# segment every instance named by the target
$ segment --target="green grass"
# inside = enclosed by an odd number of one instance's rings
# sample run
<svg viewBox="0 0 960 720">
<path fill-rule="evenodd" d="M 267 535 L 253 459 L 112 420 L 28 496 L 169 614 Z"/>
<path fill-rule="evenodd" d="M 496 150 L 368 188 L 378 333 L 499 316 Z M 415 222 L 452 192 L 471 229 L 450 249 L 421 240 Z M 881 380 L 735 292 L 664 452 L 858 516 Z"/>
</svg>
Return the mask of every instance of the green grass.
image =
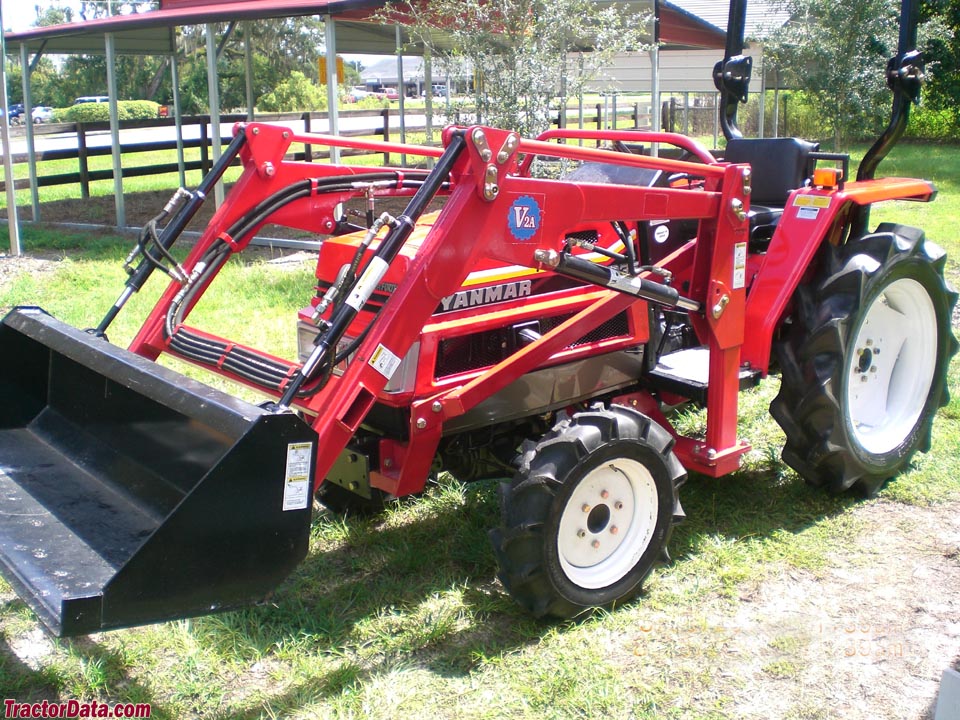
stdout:
<svg viewBox="0 0 960 720">
<path fill-rule="evenodd" d="M 221 615 L 63 641 L 37 640 L 33 616 L 0 579 L 0 689 L 21 701 L 72 698 L 153 703 L 154 718 L 272 718 L 718 718 L 735 716 L 730 696 L 711 692 L 717 671 L 726 667 L 739 632 L 737 613 L 750 607 L 744 599 L 765 581 L 791 572 L 820 576 L 830 565 L 832 552 L 863 530 L 862 502 L 810 490 L 778 458 L 782 435 L 766 411 L 778 383 L 774 378 L 741 396 L 740 433 L 754 445 L 740 471 L 721 480 L 692 475 L 680 494 L 689 519 L 675 530 L 670 548 L 675 562 L 654 572 L 643 601 L 576 622 L 539 624 L 518 610 L 500 587 L 485 532 L 499 522 L 495 481 L 465 485 L 445 474 L 420 498 L 398 502 L 374 520 L 315 517 L 309 556 L 267 605 Z M 71 235 L 28 225 L 24 230 L 26 251 L 64 256 L 52 273 L 21 275 L 0 298 L 0 309 L 21 303 L 37 304 L 77 327 L 93 326 L 115 298 L 125 277 L 119 266 L 130 241 L 94 235 Z M 191 318 L 195 324 L 290 358 L 294 356 L 294 315 L 312 292 L 312 268 L 281 269 L 263 261 L 231 262 Z M 874 212 L 874 222 L 889 219 L 920 225 L 951 254 L 946 272 L 960 286 L 960 241 L 952 230 L 960 211 L 960 162 L 956 148 L 901 146 L 882 171 L 930 176 L 942 193 L 934 204 L 893 203 Z M 960 359 L 950 366 L 951 403 L 938 414 L 931 453 L 922 455 L 872 503 L 929 505 L 960 499 Z M 773 656 L 757 662 L 757 672 L 772 681 L 795 681 L 806 669 L 792 656 L 803 642 L 786 631 L 766 644 Z M 110 334 L 115 344 L 127 343 L 164 284 L 157 278 L 124 310 Z M 48 650 L 33 661 L 23 661 L 22 643 L 30 639 Z M 695 432 L 703 415 L 687 412 L 679 425 Z"/>
</svg>

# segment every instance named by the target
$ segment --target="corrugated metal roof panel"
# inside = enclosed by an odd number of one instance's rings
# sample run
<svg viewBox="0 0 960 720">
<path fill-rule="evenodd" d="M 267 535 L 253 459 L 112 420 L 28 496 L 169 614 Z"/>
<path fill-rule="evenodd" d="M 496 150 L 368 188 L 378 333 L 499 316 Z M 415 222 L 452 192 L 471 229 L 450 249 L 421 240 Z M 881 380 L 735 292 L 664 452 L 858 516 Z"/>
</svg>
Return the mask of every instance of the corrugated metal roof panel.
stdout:
<svg viewBox="0 0 960 720">
<path fill-rule="evenodd" d="M 747 3 L 747 15 L 745 32 L 747 39 L 763 38 L 771 30 L 781 26 L 789 20 L 789 13 L 783 9 L 783 3 L 778 0 L 753 0 Z M 729 10 L 729 3 L 715 0 L 666 0 L 666 4 L 672 5 L 700 18 L 726 32 Z"/>
</svg>

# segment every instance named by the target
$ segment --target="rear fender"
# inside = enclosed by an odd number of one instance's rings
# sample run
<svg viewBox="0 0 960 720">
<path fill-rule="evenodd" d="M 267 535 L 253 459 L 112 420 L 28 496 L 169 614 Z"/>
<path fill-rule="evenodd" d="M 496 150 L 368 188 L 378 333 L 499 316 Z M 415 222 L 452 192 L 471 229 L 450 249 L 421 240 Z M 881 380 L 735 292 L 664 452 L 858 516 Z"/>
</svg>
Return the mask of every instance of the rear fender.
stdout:
<svg viewBox="0 0 960 720">
<path fill-rule="evenodd" d="M 773 337 L 783 318 L 793 294 L 809 269 L 819 248 L 826 242 L 837 244 L 843 242 L 851 211 L 856 207 L 894 199 L 928 202 L 936 196 L 936 188 L 928 181 L 906 178 L 885 178 L 880 180 L 858 181 L 845 184 L 842 191 L 833 192 L 805 187 L 791 194 L 757 275 L 750 286 L 745 309 L 745 326 L 751 330 L 745 335 L 740 359 L 766 375 L 769 367 Z"/>
</svg>

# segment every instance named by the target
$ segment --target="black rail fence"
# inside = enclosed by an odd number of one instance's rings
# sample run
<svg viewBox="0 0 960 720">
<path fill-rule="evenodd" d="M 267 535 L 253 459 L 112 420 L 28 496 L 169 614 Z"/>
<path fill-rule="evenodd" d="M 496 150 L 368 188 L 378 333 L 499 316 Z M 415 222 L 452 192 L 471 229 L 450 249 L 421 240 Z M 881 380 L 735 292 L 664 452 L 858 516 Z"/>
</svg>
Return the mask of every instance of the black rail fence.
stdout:
<svg viewBox="0 0 960 720">
<path fill-rule="evenodd" d="M 90 145 L 89 136 L 106 134 L 111 130 L 108 122 L 58 123 L 34 126 L 34 135 L 75 135 L 75 147 L 39 150 L 34 153 L 35 163 L 58 160 L 77 160 L 78 171 L 72 172 L 36 175 L 36 188 L 79 184 L 82 198 L 89 198 L 91 182 L 114 179 L 113 168 L 91 169 L 89 159 L 101 156 L 111 156 L 112 145 Z M 619 108 L 598 103 L 580 118 L 579 108 L 560 111 L 552 118 L 552 126 L 596 128 L 631 126 L 639 130 L 648 127 L 649 113 L 641 111 L 641 103 Z M 184 128 L 199 126 L 198 137 L 185 138 L 181 140 L 184 151 L 199 149 L 199 159 L 184 159 L 183 170 L 208 172 L 212 165 L 211 119 L 209 115 L 183 117 L 180 124 Z M 380 110 L 343 111 L 339 115 L 340 119 L 357 118 L 380 118 L 375 127 L 340 131 L 339 135 L 346 137 L 375 137 L 391 142 L 391 118 L 397 115 L 388 108 Z M 328 113 L 305 112 L 301 113 L 259 114 L 256 119 L 261 122 L 300 122 L 304 132 L 310 133 L 315 122 L 328 119 Z M 181 169 L 178 162 L 135 164 L 124 161 L 122 171 L 123 178 L 175 173 Z M 119 152 L 124 159 L 142 153 L 176 150 L 179 145 L 175 139 L 147 142 L 121 142 Z M 175 118 L 120 121 L 120 130 L 176 127 Z M 330 158 L 330 151 L 306 144 L 302 150 L 288 155 L 288 159 L 311 162 Z M 379 154 L 372 151 L 356 149 L 341 149 L 340 157 Z M 221 124 L 246 121 L 246 114 L 221 115 Z M 452 119 L 455 123 L 473 122 L 473 112 L 457 112 Z M 13 182 L 16 190 L 30 189 L 30 179 L 22 178 Z M 16 153 L 12 157 L 13 164 L 28 163 L 28 153 Z M 422 132 L 426 127 L 406 125 L 407 132 Z M 383 153 L 384 164 L 390 164 L 390 153 Z M 222 146 L 229 144 L 230 137 L 222 137 Z M 0 181 L 0 192 L 5 191 L 5 183 Z"/>
<path fill-rule="evenodd" d="M 645 106 L 638 102 L 619 109 L 615 101 L 607 104 L 599 102 L 589 108 L 593 115 L 584 115 L 581 122 L 579 108 L 572 110 L 568 108 L 560 110 L 552 120 L 552 125 L 562 128 L 574 127 L 602 129 L 650 129 L 650 112 L 640 110 Z M 624 120 L 628 121 L 628 125 L 624 126 Z"/>
<path fill-rule="evenodd" d="M 108 133 L 110 128 L 109 122 L 89 122 L 85 123 L 59 123 L 35 126 L 34 135 L 76 135 L 76 147 L 35 151 L 34 156 L 36 163 L 57 160 L 78 160 L 78 171 L 74 172 L 38 175 L 36 181 L 37 188 L 79 184 L 82 198 L 89 198 L 91 182 L 114 179 L 113 168 L 91 169 L 89 160 L 94 157 L 112 155 L 112 145 L 90 145 L 87 140 L 91 135 Z M 205 174 L 212 166 L 212 140 L 210 115 L 183 117 L 181 127 L 199 126 L 199 137 L 183 138 L 182 143 L 184 151 L 200 148 L 200 159 L 184 160 L 183 167 L 185 171 L 200 170 Z M 346 137 L 377 137 L 389 142 L 391 138 L 390 109 L 368 111 L 344 111 L 339 114 L 340 118 L 380 118 L 379 127 L 340 131 L 339 135 Z M 260 122 L 302 122 L 304 131 L 310 133 L 313 121 L 328 119 L 327 113 L 305 112 L 289 114 L 259 114 L 256 119 Z M 121 142 L 119 150 L 123 157 L 150 152 L 176 150 L 178 146 L 176 139 L 148 142 Z M 179 172 L 180 166 L 178 161 L 145 165 L 123 164 L 122 175 L 126 178 Z M 127 120 L 119 122 L 120 130 L 176 127 L 174 118 L 157 118 L 146 120 Z M 329 151 L 316 149 L 306 144 L 304 150 L 288 155 L 288 159 L 310 162 L 329 158 Z M 241 114 L 220 116 L 221 124 L 247 121 L 246 115 Z M 367 150 L 341 149 L 341 157 L 376 154 Z M 17 153 L 12 155 L 13 164 L 28 163 L 28 153 Z M 15 179 L 14 186 L 17 190 L 30 188 L 30 179 Z M 406 130 L 412 132 L 423 131 L 423 127 L 412 127 L 407 125 Z M 229 145 L 231 137 L 220 138 L 223 146 Z M 389 164 L 389 153 L 383 153 L 385 163 Z M 0 193 L 5 189 L 5 183 L 0 182 Z"/>
</svg>

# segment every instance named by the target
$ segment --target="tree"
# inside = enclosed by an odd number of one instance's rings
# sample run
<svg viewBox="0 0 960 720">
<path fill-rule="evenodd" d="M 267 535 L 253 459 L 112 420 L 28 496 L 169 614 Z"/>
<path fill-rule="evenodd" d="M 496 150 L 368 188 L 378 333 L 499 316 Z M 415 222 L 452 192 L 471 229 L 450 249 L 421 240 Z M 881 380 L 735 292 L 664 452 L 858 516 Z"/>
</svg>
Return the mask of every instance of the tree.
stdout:
<svg viewBox="0 0 960 720">
<path fill-rule="evenodd" d="M 960 4 L 953 0 L 924 0 L 921 4 L 921 19 L 927 26 L 924 35 L 923 50 L 927 65 L 927 81 L 924 91 L 924 101 L 937 110 L 949 109 L 955 111 L 960 104 Z"/>
<path fill-rule="evenodd" d="M 887 122 L 890 96 L 885 84 L 885 65 L 896 50 L 899 2 L 895 0 L 786 0 L 783 4 L 791 14 L 791 21 L 772 33 L 765 46 L 765 56 L 793 86 L 803 91 L 825 124 L 824 131 L 832 133 L 838 148 L 848 136 L 864 137 L 878 132 Z"/>
<path fill-rule="evenodd" d="M 314 83 L 302 73 L 298 71 L 293 71 L 290 77 L 282 82 L 271 92 L 261 97 L 260 106 L 263 111 L 281 112 L 303 110 L 326 110 L 326 88 Z"/>
<path fill-rule="evenodd" d="M 250 43 L 254 53 L 253 92 L 255 104 L 295 72 L 299 72 L 311 80 L 318 80 L 317 58 L 323 48 L 323 23 L 315 17 L 299 17 L 264 20 L 239 24 L 232 39 L 225 45 L 218 61 L 221 107 L 244 107 L 246 103 L 244 44 L 244 33 L 250 32 Z M 186 26 L 179 30 L 178 43 L 181 56 L 181 95 L 183 108 L 189 112 L 201 112 L 207 110 L 206 51 L 205 26 Z M 227 26 L 223 24 L 217 27 L 219 33 L 225 32 Z"/>
<path fill-rule="evenodd" d="M 35 104 L 46 104 L 62 107 L 70 105 L 76 97 L 86 95 L 100 95 L 106 92 L 106 65 L 104 55 L 70 55 L 62 63 L 59 69 L 54 68 L 45 57 L 31 75 L 32 93 Z M 162 72 L 167 68 L 167 58 L 122 55 L 117 58 L 118 93 L 121 99 L 153 99 L 165 82 L 169 88 L 169 81 Z M 75 16 L 73 7 L 67 6 L 50 6 L 42 12 L 37 8 L 36 26 L 41 27 L 72 22 L 78 19 L 90 20 L 114 14 L 130 14 L 155 9 L 157 3 L 152 0 L 130 2 L 81 2 Z"/>
<path fill-rule="evenodd" d="M 896 53 L 900 0 L 786 0 L 783 4 L 791 13 L 792 21 L 768 38 L 765 50 L 768 59 L 794 87 L 804 91 L 817 116 L 826 122 L 825 131 L 831 133 L 839 147 L 845 137 L 865 137 L 877 133 L 886 123 L 891 100 L 884 73 L 887 60 Z M 924 104 L 934 109 L 954 112 L 960 100 L 960 5 L 955 0 L 921 0 L 918 45 L 927 62 L 927 80 L 923 91 Z"/>
<path fill-rule="evenodd" d="M 109 16 L 131 14 L 155 10 L 160 6 L 158 0 L 128 0 L 124 1 L 118 0 L 81 0 L 78 13 L 81 19 L 86 21 Z"/>
<path fill-rule="evenodd" d="M 482 84 L 479 112 L 485 123 L 514 129 L 526 135 L 537 134 L 549 126 L 551 100 L 561 94 L 574 94 L 619 52 L 642 49 L 649 25 L 649 17 L 626 12 L 612 5 L 604 7 L 592 0 L 432 0 L 428 3 L 391 5 L 382 18 L 388 22 L 402 22 L 410 27 L 412 34 L 450 75 L 473 74 Z M 569 62 L 570 53 L 585 51 L 580 62 Z M 444 35 L 450 42 L 440 42 Z"/>
</svg>

